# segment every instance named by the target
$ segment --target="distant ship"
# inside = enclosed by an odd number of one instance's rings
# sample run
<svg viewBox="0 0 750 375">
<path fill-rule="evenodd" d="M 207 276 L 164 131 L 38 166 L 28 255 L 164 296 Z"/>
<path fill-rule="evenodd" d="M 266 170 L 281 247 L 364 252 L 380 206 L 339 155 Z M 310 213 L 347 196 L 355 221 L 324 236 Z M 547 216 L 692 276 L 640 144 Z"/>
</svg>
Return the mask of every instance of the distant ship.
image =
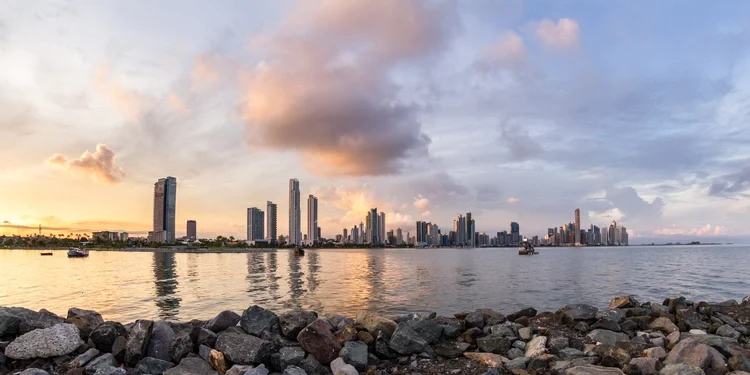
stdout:
<svg viewBox="0 0 750 375">
<path fill-rule="evenodd" d="M 69 250 L 67 254 L 69 258 L 76 257 L 88 257 L 89 255 L 88 251 L 77 248 L 69 248 Z"/>
</svg>

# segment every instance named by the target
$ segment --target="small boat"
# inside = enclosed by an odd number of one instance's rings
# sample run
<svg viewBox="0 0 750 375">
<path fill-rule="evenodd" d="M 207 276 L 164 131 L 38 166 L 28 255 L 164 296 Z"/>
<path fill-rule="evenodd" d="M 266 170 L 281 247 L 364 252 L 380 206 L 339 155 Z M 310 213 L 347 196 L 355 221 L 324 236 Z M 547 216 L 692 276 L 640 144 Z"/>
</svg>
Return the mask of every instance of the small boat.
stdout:
<svg viewBox="0 0 750 375">
<path fill-rule="evenodd" d="M 69 250 L 67 254 L 69 258 L 78 257 L 87 257 L 90 255 L 89 254 L 88 250 L 84 250 L 77 248 L 69 248 Z"/>
<path fill-rule="evenodd" d="M 54 254 L 51 252 L 43 252 L 39 254 L 42 256 L 51 256 Z"/>
<path fill-rule="evenodd" d="M 295 247 L 294 254 L 296 256 L 304 256 L 305 254 L 305 252 L 302 248 L 298 247 L 296 249 Z"/>
<path fill-rule="evenodd" d="M 535 255 L 540 253 L 536 252 L 532 244 L 528 242 L 524 241 L 522 244 L 523 247 L 518 249 L 518 254 L 521 255 Z"/>
</svg>

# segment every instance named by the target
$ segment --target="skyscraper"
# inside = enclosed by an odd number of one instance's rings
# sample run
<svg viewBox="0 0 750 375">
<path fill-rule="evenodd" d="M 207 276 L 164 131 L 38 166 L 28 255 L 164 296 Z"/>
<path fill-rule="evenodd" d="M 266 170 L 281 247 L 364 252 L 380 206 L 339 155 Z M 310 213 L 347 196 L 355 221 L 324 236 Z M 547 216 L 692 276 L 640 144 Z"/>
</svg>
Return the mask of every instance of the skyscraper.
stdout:
<svg viewBox="0 0 750 375">
<path fill-rule="evenodd" d="M 195 220 L 188 220 L 187 222 L 186 235 L 189 241 L 190 240 L 195 241 L 197 238 L 197 224 Z"/>
<path fill-rule="evenodd" d="M 247 241 L 263 241 L 265 232 L 264 229 L 264 212 L 256 207 L 252 207 L 247 209 Z"/>
<path fill-rule="evenodd" d="M 520 227 L 518 223 L 516 222 L 512 222 L 511 221 L 510 226 L 511 245 L 518 245 L 520 241 Z"/>
<path fill-rule="evenodd" d="M 378 241 L 379 243 L 383 243 L 387 242 L 386 231 L 386 215 L 384 212 L 380 212 L 379 216 L 378 225 Z"/>
<path fill-rule="evenodd" d="M 415 246 L 424 246 L 428 244 L 428 228 L 429 224 L 424 221 L 416 221 L 416 235 Z"/>
<path fill-rule="evenodd" d="M 361 222 L 360 221 L 358 235 L 358 239 L 357 243 L 360 244 L 366 243 L 365 234 L 364 224 Z"/>
<path fill-rule="evenodd" d="M 396 233 L 397 245 L 402 245 L 404 242 L 403 236 L 401 228 L 397 228 Z"/>
<path fill-rule="evenodd" d="M 318 231 L 318 200 L 314 195 L 309 195 L 307 203 L 308 239 L 313 243 L 318 242 L 320 238 Z"/>
<path fill-rule="evenodd" d="M 343 228 L 343 236 L 342 236 L 345 242 L 347 241 L 348 236 L 348 232 L 347 228 Z"/>
<path fill-rule="evenodd" d="M 170 176 L 168 177 L 159 179 L 154 185 L 153 231 L 153 234 L 150 234 L 152 241 L 172 243 L 175 241 L 176 184 L 176 178 Z"/>
<path fill-rule="evenodd" d="M 351 235 L 351 242 L 355 244 L 359 244 L 360 242 L 360 234 L 359 236 L 360 231 L 358 227 L 356 225 L 352 228 Z"/>
<path fill-rule="evenodd" d="M 472 214 L 470 212 L 466 214 L 465 223 L 466 221 L 466 234 L 465 241 L 468 247 L 473 247 L 475 246 L 474 241 L 474 231 L 472 218 Z"/>
<path fill-rule="evenodd" d="M 612 246 L 618 245 L 617 244 L 617 234 L 616 236 L 617 230 L 617 225 L 616 221 L 612 221 L 609 228 L 608 233 L 608 238 L 607 245 Z"/>
<path fill-rule="evenodd" d="M 367 227 L 366 231 L 367 241 L 365 242 L 372 244 L 379 244 L 379 225 L 380 219 L 376 208 L 372 208 L 368 213 L 367 220 Z"/>
<path fill-rule="evenodd" d="M 266 218 L 266 239 L 271 243 L 275 243 L 277 240 L 277 205 L 271 201 L 267 201 Z"/>
<path fill-rule="evenodd" d="M 575 240 L 576 246 L 581 246 L 581 210 L 577 208 L 576 209 L 576 236 Z"/>
<path fill-rule="evenodd" d="M 454 221 L 454 226 L 453 231 L 456 232 L 456 246 L 466 246 L 466 234 L 467 236 L 466 219 L 459 213 Z"/>
<path fill-rule="evenodd" d="M 301 217 L 300 198 L 299 181 L 296 179 L 290 179 L 289 184 L 289 237 L 287 242 L 290 244 L 294 244 L 298 245 L 302 242 L 301 225 Z"/>
</svg>

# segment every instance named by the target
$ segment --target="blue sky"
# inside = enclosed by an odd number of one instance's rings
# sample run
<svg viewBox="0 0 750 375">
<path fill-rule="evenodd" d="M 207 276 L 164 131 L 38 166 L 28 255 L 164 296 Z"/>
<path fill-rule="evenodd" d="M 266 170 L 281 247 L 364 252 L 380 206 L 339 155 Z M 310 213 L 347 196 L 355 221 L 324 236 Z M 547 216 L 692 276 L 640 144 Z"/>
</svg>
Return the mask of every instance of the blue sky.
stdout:
<svg viewBox="0 0 750 375">
<path fill-rule="evenodd" d="M 245 208 L 279 202 L 280 233 L 286 232 L 287 179 L 299 178 L 302 192 L 319 196 L 323 236 L 331 236 L 362 221 L 368 207 L 375 206 L 389 214 L 389 227 L 410 230 L 418 219 L 431 220 L 448 230 L 456 214 L 471 211 L 481 232 L 507 231 L 509 221 L 520 221 L 523 234 L 534 235 L 572 220 L 574 208 L 581 208 L 583 225 L 620 221 L 630 229 L 633 242 L 694 239 L 744 241 L 750 234 L 744 223 L 749 211 L 750 165 L 748 115 L 750 106 L 749 5 L 735 0 L 716 6 L 705 2 L 493 1 L 231 1 L 212 3 L 198 1 L 114 2 L 25 1 L 0 4 L 0 175 L 0 205 L 6 232 L 40 224 L 62 230 L 117 229 L 136 233 L 149 230 L 152 182 L 168 174 L 178 178 L 178 223 L 195 218 L 203 235 L 244 234 Z"/>
</svg>

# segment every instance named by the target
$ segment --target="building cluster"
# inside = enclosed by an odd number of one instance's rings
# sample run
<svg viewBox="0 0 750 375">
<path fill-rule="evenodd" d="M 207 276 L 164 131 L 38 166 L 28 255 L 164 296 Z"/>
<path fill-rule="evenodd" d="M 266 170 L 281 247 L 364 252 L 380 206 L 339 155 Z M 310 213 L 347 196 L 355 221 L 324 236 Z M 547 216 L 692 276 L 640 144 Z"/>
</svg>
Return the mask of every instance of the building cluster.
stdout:
<svg viewBox="0 0 750 375">
<path fill-rule="evenodd" d="M 371 208 L 362 222 L 354 226 L 350 229 L 344 228 L 341 234 L 336 235 L 335 239 L 337 243 L 346 244 L 369 245 L 396 245 L 405 244 L 400 227 L 395 233 L 393 230 L 386 232 L 386 212 L 378 212 L 378 208 Z"/>
<path fill-rule="evenodd" d="M 629 241 L 627 230 L 624 226 L 618 224 L 614 220 L 608 227 L 603 230 L 598 226 L 591 224 L 588 229 L 582 229 L 580 221 L 580 210 L 576 208 L 574 216 L 574 221 L 554 228 L 549 228 L 541 244 L 548 246 L 627 246 Z"/>
<path fill-rule="evenodd" d="M 106 242 L 126 242 L 129 237 L 129 233 L 125 232 L 101 231 L 99 232 L 92 232 L 92 239 L 101 241 Z"/>
</svg>

